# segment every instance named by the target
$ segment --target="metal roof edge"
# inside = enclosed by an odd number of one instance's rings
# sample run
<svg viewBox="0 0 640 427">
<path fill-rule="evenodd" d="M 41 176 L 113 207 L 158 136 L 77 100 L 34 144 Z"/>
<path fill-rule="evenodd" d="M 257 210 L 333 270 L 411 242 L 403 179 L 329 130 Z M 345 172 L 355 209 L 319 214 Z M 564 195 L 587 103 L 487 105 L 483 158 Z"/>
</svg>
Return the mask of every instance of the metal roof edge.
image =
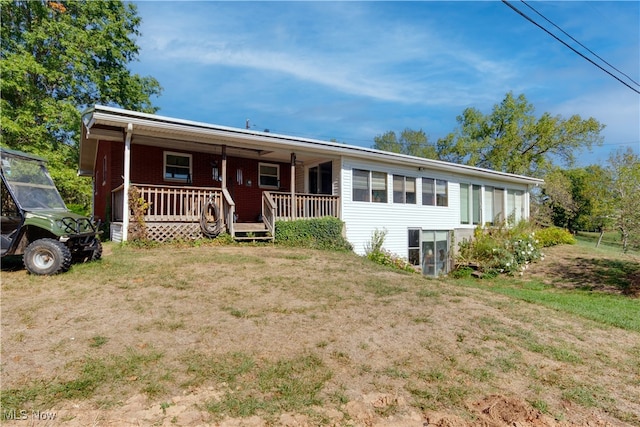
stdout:
<svg viewBox="0 0 640 427">
<path fill-rule="evenodd" d="M 205 132 L 227 133 L 239 136 L 246 136 L 257 142 L 264 141 L 269 141 L 301 148 L 316 147 L 344 155 L 350 155 L 354 157 L 367 158 L 374 157 L 379 160 L 396 163 L 401 161 L 408 162 L 417 167 L 429 167 L 472 175 L 478 175 L 496 177 L 508 180 L 530 183 L 536 185 L 544 183 L 543 179 L 460 164 L 433 159 L 424 158 L 370 148 L 316 139 L 299 137 L 288 135 L 237 128 L 152 114 L 133 111 L 120 108 L 100 105 L 96 105 L 84 112 L 82 116 L 92 115 L 93 122 L 110 118 L 125 125 L 133 121 L 134 129 L 136 122 L 145 124 L 156 123 L 166 128 L 178 126 L 188 129 L 198 129 Z M 121 117 L 120 121 L 115 117 Z"/>
</svg>

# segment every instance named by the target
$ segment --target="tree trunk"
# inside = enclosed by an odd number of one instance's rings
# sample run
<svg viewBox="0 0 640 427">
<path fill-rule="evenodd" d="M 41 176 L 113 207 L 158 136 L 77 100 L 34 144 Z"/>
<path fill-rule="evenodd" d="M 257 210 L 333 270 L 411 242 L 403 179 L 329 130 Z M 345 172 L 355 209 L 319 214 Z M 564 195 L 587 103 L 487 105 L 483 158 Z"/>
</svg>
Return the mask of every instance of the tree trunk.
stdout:
<svg viewBox="0 0 640 427">
<path fill-rule="evenodd" d="M 598 248 L 600 244 L 604 234 L 604 228 L 602 228 L 600 229 L 600 233 L 596 246 L 596 248 Z"/>
</svg>

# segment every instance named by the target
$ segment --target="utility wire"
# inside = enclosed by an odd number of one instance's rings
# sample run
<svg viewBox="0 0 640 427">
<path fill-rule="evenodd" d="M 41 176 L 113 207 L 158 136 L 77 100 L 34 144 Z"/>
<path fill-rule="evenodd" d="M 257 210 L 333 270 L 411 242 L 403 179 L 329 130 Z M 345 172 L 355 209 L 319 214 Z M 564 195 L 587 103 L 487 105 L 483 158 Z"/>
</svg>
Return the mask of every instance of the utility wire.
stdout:
<svg viewBox="0 0 640 427">
<path fill-rule="evenodd" d="M 586 60 L 614 78 L 627 87 L 640 95 L 640 91 L 631 86 L 627 83 L 604 68 L 574 48 L 542 26 L 535 21 L 527 15 L 508 2 L 507 0 L 503 0 L 501 1 L 517 13 L 544 31 L 558 41 Z"/>
<path fill-rule="evenodd" d="M 610 67 L 629 79 L 629 81 L 633 82 L 635 85 L 640 86 L 640 83 L 637 82 L 632 78 L 605 60 L 587 47 L 570 35 L 557 25 L 542 14 L 532 6 L 524 0 L 519 0 L 524 4 L 545 20 L 556 28 L 568 37 L 586 50 L 606 64 Z"/>
</svg>

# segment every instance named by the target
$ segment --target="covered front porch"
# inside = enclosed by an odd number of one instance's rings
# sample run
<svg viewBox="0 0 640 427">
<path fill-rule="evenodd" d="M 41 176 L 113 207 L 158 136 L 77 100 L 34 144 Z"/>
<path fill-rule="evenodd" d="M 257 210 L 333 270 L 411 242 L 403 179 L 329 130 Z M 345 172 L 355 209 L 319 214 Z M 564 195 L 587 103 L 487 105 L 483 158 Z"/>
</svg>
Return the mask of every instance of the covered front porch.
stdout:
<svg viewBox="0 0 640 427">
<path fill-rule="evenodd" d="M 262 191 L 262 212 L 254 222 L 237 222 L 236 203 L 227 189 L 216 187 L 174 186 L 131 183 L 129 188 L 133 190 L 140 203 L 145 203 L 144 224 L 149 239 L 160 242 L 177 239 L 198 239 L 208 235 L 226 232 L 236 240 L 273 240 L 275 235 L 275 221 L 317 218 L 328 216 L 340 218 L 340 196 L 330 195 L 273 191 Z M 111 200 L 112 211 L 110 236 L 113 241 L 123 241 L 127 238 L 123 233 L 126 221 L 133 221 L 131 216 L 125 217 L 125 186 L 121 185 L 112 191 Z M 127 200 L 130 215 L 132 209 L 131 200 Z"/>
</svg>

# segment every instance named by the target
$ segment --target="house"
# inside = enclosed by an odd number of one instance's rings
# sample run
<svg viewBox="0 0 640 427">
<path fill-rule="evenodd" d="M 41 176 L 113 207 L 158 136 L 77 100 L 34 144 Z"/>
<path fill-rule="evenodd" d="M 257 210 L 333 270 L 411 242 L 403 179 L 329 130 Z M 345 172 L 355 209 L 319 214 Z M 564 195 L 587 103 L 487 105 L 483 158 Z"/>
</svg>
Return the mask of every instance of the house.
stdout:
<svg viewBox="0 0 640 427">
<path fill-rule="evenodd" d="M 447 260 L 459 241 L 472 235 L 475 227 L 511 218 L 517 220 L 529 218 L 530 191 L 544 181 L 534 178 L 337 143 L 214 125 L 96 105 L 83 115 L 80 146 L 79 175 L 92 177 L 94 185 L 93 216 L 110 223 L 110 238 L 116 241 L 127 241 L 132 209 L 126 196 L 133 185 L 148 205 L 144 218 L 150 238 L 161 241 L 176 238 L 198 238 L 217 212 L 218 224 L 236 239 L 273 236 L 275 221 L 333 216 L 345 222 L 345 236 L 359 254 L 363 253 L 375 230 L 386 230 L 385 249 L 423 268 L 425 274 L 437 274 L 448 269 Z"/>
</svg>

